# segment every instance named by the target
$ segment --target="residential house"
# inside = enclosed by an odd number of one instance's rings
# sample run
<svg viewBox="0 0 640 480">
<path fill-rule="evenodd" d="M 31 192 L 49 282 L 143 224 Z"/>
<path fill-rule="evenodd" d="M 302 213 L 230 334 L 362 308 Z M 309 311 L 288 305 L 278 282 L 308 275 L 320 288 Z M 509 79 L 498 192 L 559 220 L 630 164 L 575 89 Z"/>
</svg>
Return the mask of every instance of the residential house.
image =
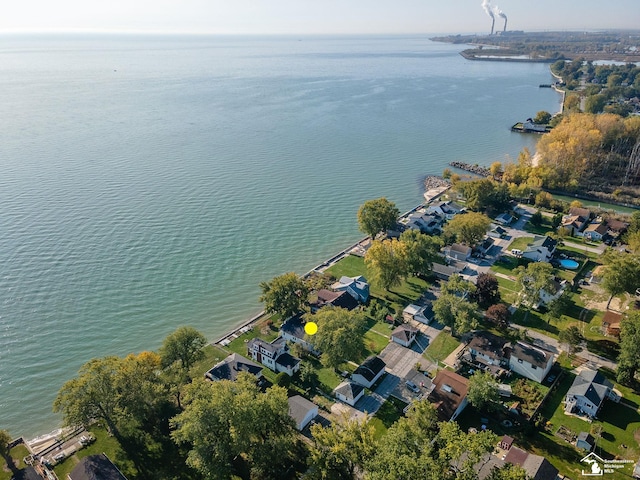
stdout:
<svg viewBox="0 0 640 480">
<path fill-rule="evenodd" d="M 291 376 L 300 369 L 300 360 L 294 357 L 288 353 L 285 338 L 279 337 L 270 343 L 258 338 L 251 339 L 247 345 L 249 355 L 254 361 L 260 363 L 275 372 L 284 372 Z"/>
<path fill-rule="evenodd" d="M 525 258 L 535 261 L 540 261 L 549 262 L 555 252 L 557 245 L 557 241 L 548 236 L 535 236 L 533 241 L 525 250 L 522 255 Z"/>
<path fill-rule="evenodd" d="M 441 201 L 430 204 L 426 209 L 427 214 L 436 214 L 442 216 L 447 220 L 451 220 L 455 215 L 462 213 L 467 209 L 454 202 L 450 201 Z"/>
<path fill-rule="evenodd" d="M 324 289 L 320 289 L 317 293 L 317 300 L 311 304 L 311 309 L 314 313 L 321 308 L 326 306 L 330 306 L 342 308 L 349 310 L 353 310 L 359 305 L 358 301 L 350 294 L 346 291 L 335 291 Z"/>
<path fill-rule="evenodd" d="M 467 405 L 468 380 L 460 375 L 448 370 L 440 370 L 436 375 L 432 382 L 431 392 L 428 395 L 429 402 L 433 404 L 437 410 L 438 416 L 442 421 L 454 421 Z"/>
<path fill-rule="evenodd" d="M 613 236 L 611 237 L 617 238 L 626 232 L 629 226 L 629 223 L 618 220 L 609 217 L 606 221 L 606 225 L 608 229 L 608 235 Z"/>
<path fill-rule="evenodd" d="M 613 336 L 620 337 L 620 326 L 622 318 L 622 314 L 608 310 L 607 310 L 603 318 L 602 323 L 603 333 L 608 336 Z"/>
<path fill-rule="evenodd" d="M 489 236 L 493 238 L 505 238 L 508 232 L 503 227 L 499 226 L 494 226 L 488 233 Z"/>
<path fill-rule="evenodd" d="M 572 413 L 580 413 L 592 418 L 596 417 L 606 398 L 610 398 L 619 401 L 619 397 L 613 392 L 613 384 L 597 371 L 584 368 L 574 380 L 573 384 L 567 392 L 565 398 L 565 412 Z"/>
<path fill-rule="evenodd" d="M 504 212 L 496 217 L 495 220 L 498 223 L 502 225 L 509 225 L 513 221 L 513 217 L 507 212 Z"/>
<path fill-rule="evenodd" d="M 240 372 L 246 372 L 251 374 L 258 378 L 262 377 L 262 373 L 263 366 L 256 363 L 236 353 L 233 353 L 218 363 L 211 369 L 204 374 L 205 378 L 214 381 L 226 380 L 235 381 Z"/>
<path fill-rule="evenodd" d="M 437 278 L 441 280 L 447 281 L 452 275 L 460 273 L 460 272 L 456 265 L 445 265 L 437 263 L 432 263 L 432 275 Z"/>
<path fill-rule="evenodd" d="M 364 395 L 364 387 L 360 385 L 350 381 L 344 381 L 337 386 L 333 391 L 336 398 L 349 405 L 354 406 L 359 399 Z"/>
<path fill-rule="evenodd" d="M 508 341 L 503 338 L 486 331 L 478 331 L 473 333 L 471 338 L 466 347 L 467 352 L 472 363 L 480 363 L 484 365 L 492 365 L 504 367 L 508 365 L 509 361 Z"/>
<path fill-rule="evenodd" d="M 569 210 L 568 214 L 574 216 L 579 216 L 586 219 L 587 221 L 591 218 L 593 214 L 592 213 L 589 209 L 581 207 L 571 207 Z"/>
<path fill-rule="evenodd" d="M 296 428 L 301 431 L 318 415 L 319 411 L 318 406 L 300 395 L 296 395 L 288 398 L 289 414 L 294 420 L 296 424 Z"/>
<path fill-rule="evenodd" d="M 476 250 L 480 253 L 484 255 L 488 254 L 489 250 L 493 247 L 494 243 L 494 239 L 490 237 L 488 237 L 484 239 L 482 243 L 476 246 Z"/>
<path fill-rule="evenodd" d="M 549 304 L 560 297 L 564 292 L 566 288 L 567 284 L 566 280 L 560 279 L 556 277 L 551 283 L 549 289 L 541 289 L 539 293 L 540 293 L 540 299 L 536 305 L 533 305 L 536 309 Z"/>
<path fill-rule="evenodd" d="M 92 455 L 83 458 L 73 469 L 68 475 L 68 480 L 127 480 L 123 473 L 118 469 L 104 453 Z"/>
<path fill-rule="evenodd" d="M 552 353 L 540 349 L 525 343 L 519 341 L 511 346 L 511 353 L 509 361 L 509 366 L 512 371 L 541 384 L 553 365 L 554 361 L 554 357 Z"/>
<path fill-rule="evenodd" d="M 508 451 L 504 459 L 505 464 L 508 463 L 521 466 L 525 471 L 529 480 L 554 480 L 557 478 L 559 471 L 542 456 L 532 454 L 521 449 L 513 445 Z"/>
<path fill-rule="evenodd" d="M 365 277 L 361 276 L 351 277 L 343 276 L 330 287 L 336 291 L 346 291 L 356 300 L 361 303 L 365 303 L 368 301 L 370 293 L 370 287 Z"/>
<path fill-rule="evenodd" d="M 280 329 L 280 336 L 287 341 L 300 345 L 306 350 L 315 354 L 319 353 L 313 348 L 312 344 L 308 341 L 308 337 L 305 332 L 304 327 L 305 323 L 301 314 L 288 318 L 282 325 Z"/>
<path fill-rule="evenodd" d="M 444 216 L 441 216 L 435 213 L 428 214 L 423 210 L 414 212 L 407 217 L 403 222 L 407 229 L 417 230 L 423 233 L 432 234 L 441 232 L 441 227 L 444 222 Z"/>
<path fill-rule="evenodd" d="M 588 432 L 582 431 L 584 432 L 580 432 L 576 440 L 576 447 L 580 449 L 587 450 L 589 453 L 594 448 L 595 444 L 595 440 L 593 436 Z"/>
<path fill-rule="evenodd" d="M 409 348 L 414 341 L 418 333 L 418 329 L 410 325 L 402 324 L 393 331 L 391 335 L 391 341 L 392 341 L 405 347 Z"/>
<path fill-rule="evenodd" d="M 378 356 L 372 356 L 368 358 L 355 370 L 351 376 L 351 380 L 369 389 L 385 372 L 386 363 Z"/>
<path fill-rule="evenodd" d="M 470 258 L 472 253 L 472 249 L 468 246 L 459 243 L 455 243 L 451 245 L 444 248 L 444 252 L 447 257 L 454 260 L 462 261 L 466 261 Z"/>
<path fill-rule="evenodd" d="M 585 237 L 591 240 L 600 241 L 607 235 L 608 229 L 605 223 L 601 222 L 597 223 L 592 223 L 587 226 L 583 233 Z"/>
<path fill-rule="evenodd" d="M 403 311 L 403 318 L 406 322 L 410 322 L 411 320 L 415 320 L 421 323 L 428 324 L 430 323 L 433 317 L 433 313 L 431 309 L 431 304 L 423 306 L 413 305 L 415 304 L 409 304 Z"/>
</svg>

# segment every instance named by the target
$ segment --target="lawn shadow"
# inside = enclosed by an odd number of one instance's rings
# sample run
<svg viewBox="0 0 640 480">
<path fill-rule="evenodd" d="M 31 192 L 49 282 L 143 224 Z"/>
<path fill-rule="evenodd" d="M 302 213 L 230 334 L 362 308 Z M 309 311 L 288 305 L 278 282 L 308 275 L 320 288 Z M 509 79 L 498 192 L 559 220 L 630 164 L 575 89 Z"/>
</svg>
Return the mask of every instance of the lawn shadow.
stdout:
<svg viewBox="0 0 640 480">
<path fill-rule="evenodd" d="M 636 411 L 621 405 L 616 404 L 610 401 L 606 401 L 598 416 L 603 423 L 608 423 L 623 430 L 626 430 L 629 424 L 640 422 L 640 414 Z"/>
<path fill-rule="evenodd" d="M 613 361 L 617 360 L 619 353 L 619 345 L 615 342 L 605 339 L 601 339 L 597 340 L 587 340 L 587 347 L 589 351 Z"/>
</svg>

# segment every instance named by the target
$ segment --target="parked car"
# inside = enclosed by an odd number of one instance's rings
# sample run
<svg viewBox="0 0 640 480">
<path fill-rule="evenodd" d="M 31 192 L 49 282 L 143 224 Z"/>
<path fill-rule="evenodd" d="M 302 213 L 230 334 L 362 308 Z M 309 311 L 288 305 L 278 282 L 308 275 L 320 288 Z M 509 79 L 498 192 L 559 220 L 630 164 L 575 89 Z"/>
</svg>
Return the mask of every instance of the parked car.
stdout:
<svg viewBox="0 0 640 480">
<path fill-rule="evenodd" d="M 415 393 L 420 393 L 420 389 L 419 388 L 416 384 L 411 381 L 408 380 L 404 383 L 406 383 L 407 388 L 414 392 Z"/>
</svg>

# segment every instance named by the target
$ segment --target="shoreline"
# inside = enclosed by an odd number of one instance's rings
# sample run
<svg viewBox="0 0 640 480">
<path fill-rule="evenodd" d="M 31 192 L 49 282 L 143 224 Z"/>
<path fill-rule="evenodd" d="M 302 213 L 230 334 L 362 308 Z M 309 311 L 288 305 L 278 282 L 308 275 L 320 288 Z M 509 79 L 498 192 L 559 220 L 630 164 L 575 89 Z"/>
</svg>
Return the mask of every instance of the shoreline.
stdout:
<svg viewBox="0 0 640 480">
<path fill-rule="evenodd" d="M 342 259 L 355 252 L 362 252 L 365 245 L 371 241 L 368 235 L 357 242 L 344 249 L 305 273 L 300 277 L 307 278 L 315 273 L 321 273 Z M 214 341 L 208 342 L 208 345 L 224 347 L 233 340 L 250 330 L 260 320 L 269 314 L 263 310 L 245 321 Z M 449 185 L 440 185 L 426 190 L 423 195 L 426 200 L 400 215 L 397 220 L 403 219 L 432 201 L 438 198 L 452 187 Z M 427 176 L 425 182 L 428 186 L 428 180 L 432 178 L 439 178 L 432 176 Z"/>
</svg>

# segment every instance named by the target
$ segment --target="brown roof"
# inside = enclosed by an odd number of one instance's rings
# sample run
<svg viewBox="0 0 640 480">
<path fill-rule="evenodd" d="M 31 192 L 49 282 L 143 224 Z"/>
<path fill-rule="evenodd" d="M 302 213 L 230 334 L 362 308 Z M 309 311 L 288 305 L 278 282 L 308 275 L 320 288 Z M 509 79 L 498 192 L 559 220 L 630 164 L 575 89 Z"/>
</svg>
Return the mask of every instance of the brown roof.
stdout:
<svg viewBox="0 0 640 480">
<path fill-rule="evenodd" d="M 392 332 L 391 336 L 399 339 L 405 342 L 409 342 L 413 336 L 417 335 L 418 329 L 410 325 L 403 324 L 398 327 Z"/>
<path fill-rule="evenodd" d="M 613 219 L 607 219 L 606 222 L 607 227 L 611 230 L 617 233 L 619 233 L 624 231 L 628 228 L 629 224 L 625 222 L 619 220 Z"/>
<path fill-rule="evenodd" d="M 622 314 L 609 310 L 607 310 L 604 316 L 602 322 L 603 327 L 612 326 L 616 324 L 617 324 L 619 328 L 619 325 L 622 318 Z"/>
<path fill-rule="evenodd" d="M 509 463 L 521 466 L 526 472 L 528 477 L 532 480 L 555 480 L 558 474 L 558 470 L 543 457 L 529 453 L 517 447 L 513 446 L 509 451 L 504 459 L 505 463 Z"/>
<path fill-rule="evenodd" d="M 442 420 L 446 421 L 450 420 L 452 416 L 466 396 L 468 389 L 468 380 L 460 375 L 447 370 L 440 370 L 433 380 L 433 389 L 429 395 L 428 400 L 435 405 L 439 416 Z"/>
<path fill-rule="evenodd" d="M 357 300 L 356 300 L 346 291 L 336 292 L 325 289 L 320 289 L 317 294 L 318 297 L 317 306 L 320 307 L 327 305 L 331 305 L 351 310 L 355 308 L 359 305 Z"/>
<path fill-rule="evenodd" d="M 584 218 L 587 219 L 590 217 L 591 213 L 590 209 L 578 207 L 574 207 L 569 209 L 569 214 L 573 216 L 579 216 Z"/>
<path fill-rule="evenodd" d="M 603 223 L 598 223 L 600 224 L 590 224 L 585 230 L 585 232 L 590 232 L 594 231 L 602 235 L 606 234 L 608 230 L 607 226 Z"/>
</svg>

